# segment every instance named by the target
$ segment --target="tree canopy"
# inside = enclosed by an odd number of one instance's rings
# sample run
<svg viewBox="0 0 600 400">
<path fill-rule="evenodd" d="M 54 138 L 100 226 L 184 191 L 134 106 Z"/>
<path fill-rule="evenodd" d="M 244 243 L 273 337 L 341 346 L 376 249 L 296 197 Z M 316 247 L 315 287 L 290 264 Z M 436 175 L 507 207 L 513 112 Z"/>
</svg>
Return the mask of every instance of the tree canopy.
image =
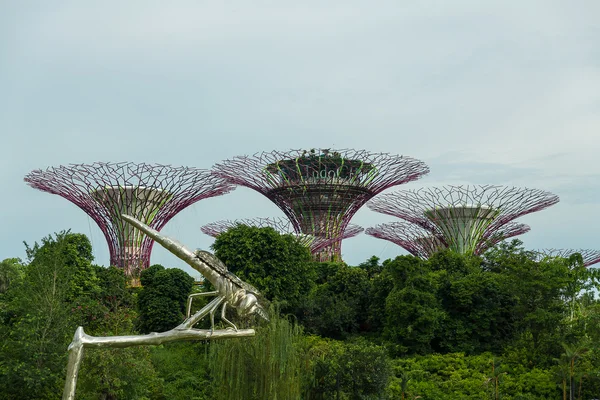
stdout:
<svg viewBox="0 0 600 400">
<path fill-rule="evenodd" d="M 281 303 L 281 308 L 284 312 L 298 310 L 304 304 L 315 279 L 315 268 L 310 256 L 309 250 L 299 242 L 297 238 L 290 234 L 282 235 L 272 228 L 268 227 L 263 228 L 238 225 L 219 235 L 212 246 L 216 256 L 224 262 L 228 269 L 242 279 L 256 286 L 269 300 Z"/>
<path fill-rule="evenodd" d="M 354 267 L 341 262 L 312 262 L 306 248 L 291 235 L 281 235 L 272 229 L 237 226 L 215 240 L 214 251 L 234 274 L 258 287 L 274 304 L 271 322 L 256 326 L 256 338 L 218 342 L 176 343 L 149 348 L 97 349 L 87 352 L 81 370 L 77 396 L 83 399 L 188 399 L 215 400 L 221 398 L 388 399 L 587 399 L 600 394 L 600 308 L 598 270 L 583 267 L 581 256 L 538 260 L 534 253 L 525 250 L 520 242 L 500 243 L 481 257 L 460 255 L 451 251 L 440 252 L 425 260 L 406 255 L 383 261 L 374 256 Z M 123 335 L 172 329 L 183 320 L 187 296 L 194 290 L 192 277 L 180 269 L 153 265 L 141 274 L 142 288 L 129 287 L 122 269 L 94 265 L 91 246 L 86 236 L 66 231 L 49 236 L 26 248 L 26 262 L 10 257 L 0 263 L 0 399 L 57 399 L 63 388 L 68 344 L 79 324 L 92 335 Z"/>
</svg>

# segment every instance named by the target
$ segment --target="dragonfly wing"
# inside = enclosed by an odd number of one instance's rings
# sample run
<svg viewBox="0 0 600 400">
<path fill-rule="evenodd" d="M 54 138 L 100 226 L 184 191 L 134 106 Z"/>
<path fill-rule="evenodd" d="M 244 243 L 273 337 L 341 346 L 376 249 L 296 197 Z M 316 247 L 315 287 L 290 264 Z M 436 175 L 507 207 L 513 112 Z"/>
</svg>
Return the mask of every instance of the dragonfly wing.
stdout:
<svg viewBox="0 0 600 400">
<path fill-rule="evenodd" d="M 261 293 L 253 286 L 242 280 L 234 274 L 228 270 L 224 263 L 213 254 L 209 252 L 202 250 L 198 249 L 195 253 L 200 260 L 207 264 L 216 271 L 242 288 L 248 291 L 257 294 Z"/>
</svg>

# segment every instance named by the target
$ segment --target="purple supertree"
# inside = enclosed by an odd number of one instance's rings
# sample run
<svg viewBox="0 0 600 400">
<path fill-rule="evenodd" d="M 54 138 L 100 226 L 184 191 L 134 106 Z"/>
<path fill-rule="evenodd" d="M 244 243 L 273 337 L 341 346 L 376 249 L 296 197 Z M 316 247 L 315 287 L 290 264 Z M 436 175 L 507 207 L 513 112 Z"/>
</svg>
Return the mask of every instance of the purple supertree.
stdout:
<svg viewBox="0 0 600 400">
<path fill-rule="evenodd" d="M 120 216 L 124 213 L 135 217 L 156 230 L 160 230 L 172 217 L 188 206 L 202 199 L 220 195 L 231 191 L 234 187 L 215 175 L 210 171 L 194 168 L 129 162 L 113 163 L 98 162 L 91 164 L 74 164 L 32 171 L 24 179 L 31 187 L 64 197 L 86 212 L 98 225 L 107 240 L 110 253 L 110 264 L 122 268 L 135 284 L 141 271 L 149 266 L 153 241 L 123 221 Z"/>
<path fill-rule="evenodd" d="M 341 237 L 353 215 L 371 198 L 387 188 L 418 179 L 429 171 L 428 167 L 421 161 L 408 157 L 379 153 L 351 150 L 313 149 L 309 151 L 304 150 L 278 151 L 258 153 L 252 156 L 239 156 L 214 166 L 215 173 L 232 183 L 253 189 L 264 195 L 277 205 L 289 219 L 295 231 L 320 238 L 335 239 L 332 244 L 321 250 L 316 258 L 320 260 L 341 260 Z"/>
<path fill-rule="evenodd" d="M 600 262 L 600 251 L 591 249 L 543 249 L 534 251 L 537 255 L 538 260 L 541 260 L 545 258 L 552 258 L 557 257 L 564 258 L 568 258 L 574 254 L 577 253 L 581 254 L 583 261 L 583 265 L 587 267 Z"/>
<path fill-rule="evenodd" d="M 272 228 L 282 234 L 291 234 L 297 237 L 300 243 L 309 249 L 313 254 L 317 253 L 322 249 L 332 244 L 336 239 L 319 238 L 308 234 L 300 234 L 296 233 L 290 221 L 285 218 L 265 218 L 257 217 L 255 218 L 232 220 L 225 220 L 213 222 L 201 227 L 202 232 L 215 238 L 222 233 L 238 225 L 244 225 L 261 228 L 266 227 Z M 363 228 L 354 224 L 349 224 L 343 233 L 341 239 L 345 239 L 353 237 L 363 231 Z"/>
<path fill-rule="evenodd" d="M 443 237 L 448 248 L 463 254 L 475 254 L 482 240 L 492 237 L 504 226 L 518 217 L 547 208 L 559 201 L 558 196 L 541 190 L 489 185 L 491 186 L 452 186 L 400 191 L 380 195 L 369 202 L 368 207 L 372 210 L 400 218 L 419 226 L 434 236 Z"/>
<path fill-rule="evenodd" d="M 430 232 L 416 224 L 405 221 L 399 221 L 395 222 L 381 224 L 366 229 L 365 233 L 368 235 L 393 242 L 406 250 L 414 256 L 426 259 L 436 252 L 448 248 L 445 237 L 441 235 Z M 499 229 L 483 236 L 477 244 L 474 254 L 481 255 L 491 247 L 503 240 L 512 237 L 523 234 L 529 231 L 531 228 L 527 225 L 514 222 L 510 222 Z"/>
</svg>

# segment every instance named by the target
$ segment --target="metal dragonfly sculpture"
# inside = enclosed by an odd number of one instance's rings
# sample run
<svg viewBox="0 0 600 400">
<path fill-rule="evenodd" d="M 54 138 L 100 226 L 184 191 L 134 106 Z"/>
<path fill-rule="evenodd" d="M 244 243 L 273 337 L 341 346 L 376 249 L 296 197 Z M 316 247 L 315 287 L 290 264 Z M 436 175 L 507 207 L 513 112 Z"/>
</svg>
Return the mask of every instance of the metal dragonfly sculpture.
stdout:
<svg viewBox="0 0 600 400">
<path fill-rule="evenodd" d="M 167 342 L 182 340 L 199 340 L 254 336 L 254 329 L 238 329 L 236 325 L 226 318 L 226 311 L 228 305 L 237 311 L 238 315 L 244 317 L 257 315 L 268 321 L 268 315 L 265 308 L 266 303 L 258 290 L 230 272 L 222 262 L 211 253 L 201 250 L 192 251 L 177 241 L 163 235 L 133 217 L 123 214 L 122 218 L 129 223 L 146 234 L 203 275 L 214 287 L 215 291 L 193 294 L 188 298 L 186 319 L 178 326 L 168 331 L 143 335 L 96 337 L 85 334 L 81 326 L 77 328 L 73 341 L 68 347 L 69 355 L 67 370 L 67 377 L 63 394 L 63 400 L 75 400 L 76 385 L 84 348 L 96 348 L 105 347 L 120 348 L 145 345 L 157 345 Z M 198 311 L 191 316 L 191 308 L 193 299 L 200 296 L 212 296 L 216 297 Z M 214 330 L 214 315 L 221 306 L 221 320 L 229 326 L 223 330 Z M 193 326 L 208 315 L 212 324 L 210 330 L 202 329 L 194 329 Z"/>
</svg>

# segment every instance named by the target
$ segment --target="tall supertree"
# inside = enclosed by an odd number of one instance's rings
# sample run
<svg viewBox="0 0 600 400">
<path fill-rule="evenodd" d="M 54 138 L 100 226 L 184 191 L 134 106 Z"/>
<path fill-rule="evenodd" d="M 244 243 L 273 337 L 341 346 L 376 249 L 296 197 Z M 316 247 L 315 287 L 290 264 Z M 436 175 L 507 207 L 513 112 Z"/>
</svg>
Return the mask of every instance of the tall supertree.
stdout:
<svg viewBox="0 0 600 400">
<path fill-rule="evenodd" d="M 542 249 L 534 251 L 537 255 L 538 260 L 541 260 L 545 258 L 552 258 L 557 257 L 564 258 L 568 258 L 574 254 L 577 253 L 581 254 L 583 261 L 583 265 L 586 267 L 593 265 L 600 262 L 600 250 L 586 249 Z"/>
<path fill-rule="evenodd" d="M 559 201 L 558 196 L 542 190 L 488 185 L 486 186 L 453 186 L 426 188 L 382 194 L 369 202 L 368 207 L 372 210 L 400 218 L 419 226 L 436 237 L 443 237 L 448 248 L 463 254 L 474 254 L 483 239 L 491 237 L 501 228 L 518 217 L 547 208 Z"/>
<path fill-rule="evenodd" d="M 353 215 L 371 198 L 387 188 L 418 179 L 429 171 L 428 167 L 421 161 L 408 157 L 379 153 L 371 153 L 361 150 L 347 150 L 313 149 L 309 151 L 304 150 L 278 151 L 258 153 L 252 156 L 239 156 L 214 166 L 215 173 L 232 183 L 253 189 L 264 195 L 277 205 L 289 219 L 296 232 L 307 234 L 320 238 L 335 239 L 330 245 L 320 251 L 316 258 L 320 260 L 341 260 L 341 237 Z"/>
<path fill-rule="evenodd" d="M 297 234 L 289 220 L 285 218 L 265 218 L 257 217 L 255 218 L 233 220 L 223 220 L 210 223 L 201 227 L 202 232 L 212 237 L 216 237 L 229 229 L 239 225 L 244 225 L 262 228 L 263 227 L 270 227 L 282 234 L 292 234 L 298 238 L 299 242 L 310 250 L 314 254 L 319 253 L 320 250 L 332 244 L 336 239 L 319 238 L 308 234 Z M 342 240 L 356 236 L 364 229 L 356 224 L 349 224 L 341 237 Z"/>
<path fill-rule="evenodd" d="M 416 224 L 405 221 L 399 221 L 395 222 L 381 224 L 366 229 L 365 233 L 368 235 L 393 242 L 406 250 L 414 256 L 426 259 L 436 252 L 448 248 L 445 237 L 441 235 L 430 232 Z M 528 225 L 513 222 L 509 222 L 498 230 L 486 232 L 476 246 L 474 254 L 479 255 L 483 254 L 486 250 L 505 239 L 526 233 L 531 229 Z"/>
<path fill-rule="evenodd" d="M 122 268 L 129 277 L 133 284 L 137 284 L 137 278 L 142 270 L 149 266 L 153 241 L 121 219 L 123 213 L 133 216 L 158 231 L 175 215 L 188 206 L 202 199 L 220 195 L 231 191 L 234 187 L 215 175 L 210 171 L 194 168 L 129 162 L 113 163 L 96 162 L 92 164 L 74 164 L 32 171 L 24 179 L 31 187 L 63 197 L 76 205 L 84 211 L 96 222 L 106 238 L 109 248 L 111 265 Z"/>
</svg>

